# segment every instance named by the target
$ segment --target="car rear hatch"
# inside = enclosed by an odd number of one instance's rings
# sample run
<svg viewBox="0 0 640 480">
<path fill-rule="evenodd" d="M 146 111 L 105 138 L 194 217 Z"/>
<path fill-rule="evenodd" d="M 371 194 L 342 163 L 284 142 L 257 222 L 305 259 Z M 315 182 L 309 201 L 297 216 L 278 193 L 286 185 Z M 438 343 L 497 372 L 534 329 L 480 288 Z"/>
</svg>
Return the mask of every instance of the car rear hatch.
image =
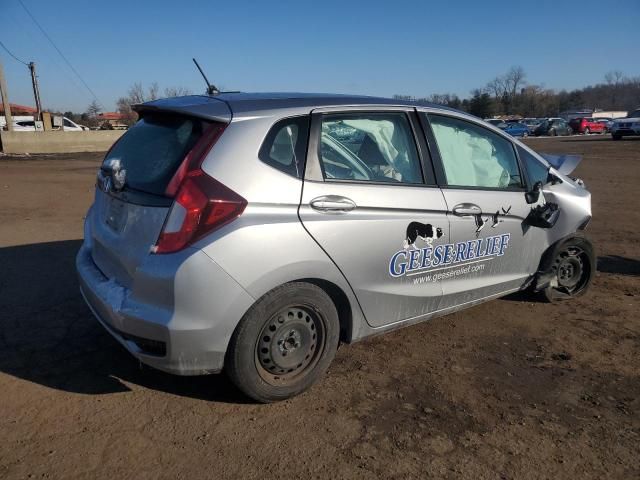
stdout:
<svg viewBox="0 0 640 480">
<path fill-rule="evenodd" d="M 92 246 L 91 254 L 95 263 L 105 276 L 128 288 L 132 286 L 136 270 L 149 255 L 157 241 L 173 202 L 177 187 L 174 183 L 178 172 L 196 150 L 202 151 L 202 144 L 208 142 L 213 130 L 222 131 L 231 118 L 231 112 L 225 102 L 209 97 L 194 96 L 163 100 L 136 106 L 141 119 L 118 140 L 107 154 L 98 174 L 94 202 L 87 226 Z"/>
</svg>

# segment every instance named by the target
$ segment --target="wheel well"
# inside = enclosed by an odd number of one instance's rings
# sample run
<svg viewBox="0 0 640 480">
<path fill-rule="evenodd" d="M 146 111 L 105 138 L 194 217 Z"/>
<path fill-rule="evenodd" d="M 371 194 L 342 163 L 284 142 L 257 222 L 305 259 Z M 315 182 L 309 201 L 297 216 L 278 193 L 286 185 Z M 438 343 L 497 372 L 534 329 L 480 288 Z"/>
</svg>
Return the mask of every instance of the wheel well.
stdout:
<svg viewBox="0 0 640 480">
<path fill-rule="evenodd" d="M 575 238 L 579 238 L 588 243 L 593 252 L 593 247 L 589 239 L 583 231 L 576 231 L 558 240 L 549 246 L 542 255 L 537 272 L 537 276 L 547 273 L 551 266 L 557 254 L 560 247 L 570 240 Z"/>
<path fill-rule="evenodd" d="M 340 342 L 350 343 L 352 335 L 353 318 L 351 306 L 347 296 L 340 287 L 329 281 L 315 278 L 306 278 L 298 280 L 298 281 L 310 283 L 316 285 L 327 293 L 336 307 L 338 313 L 340 325 Z"/>
</svg>

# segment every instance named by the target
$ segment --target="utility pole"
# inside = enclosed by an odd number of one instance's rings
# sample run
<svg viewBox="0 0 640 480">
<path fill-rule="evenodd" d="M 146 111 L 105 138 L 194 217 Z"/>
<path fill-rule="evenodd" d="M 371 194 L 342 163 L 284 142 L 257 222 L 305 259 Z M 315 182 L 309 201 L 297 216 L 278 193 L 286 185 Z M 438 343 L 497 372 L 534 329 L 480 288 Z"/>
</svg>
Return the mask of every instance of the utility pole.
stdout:
<svg viewBox="0 0 640 480">
<path fill-rule="evenodd" d="M 31 61 L 28 65 L 31 75 L 35 100 L 37 112 L 37 120 L 41 120 L 41 115 L 42 111 L 40 98 L 39 89 L 37 78 L 35 67 L 35 63 Z"/>
<path fill-rule="evenodd" d="M 8 91 L 3 68 L 1 61 L 0 63 L 0 94 L 2 102 L 4 109 L 4 113 L 8 131 L 13 131 L 13 122 L 11 113 L 11 109 L 8 97 Z"/>
</svg>

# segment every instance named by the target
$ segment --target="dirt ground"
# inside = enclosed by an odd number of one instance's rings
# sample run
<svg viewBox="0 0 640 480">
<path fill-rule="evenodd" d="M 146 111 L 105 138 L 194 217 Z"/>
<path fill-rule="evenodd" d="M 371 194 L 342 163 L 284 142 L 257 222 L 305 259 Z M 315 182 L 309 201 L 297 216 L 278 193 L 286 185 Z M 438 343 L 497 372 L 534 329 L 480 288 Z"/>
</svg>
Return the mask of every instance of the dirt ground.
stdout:
<svg viewBox="0 0 640 480">
<path fill-rule="evenodd" d="M 80 244 L 83 216 L 91 201 L 94 177 L 102 155 L 87 154 L 29 157 L 0 157 L 0 478 L 256 478 L 400 478 L 531 479 L 640 478 L 640 200 L 640 138 L 614 142 L 604 136 L 528 140 L 537 151 L 584 154 L 584 161 L 576 172 L 593 192 L 593 220 L 588 230 L 599 252 L 598 271 L 591 291 L 580 300 L 559 304 L 537 303 L 522 295 L 513 296 L 353 345 L 342 346 L 329 372 L 319 384 L 302 396 L 276 405 L 249 404 L 222 375 L 193 378 L 174 377 L 141 366 L 96 323 L 79 295 L 73 260 Z"/>
</svg>

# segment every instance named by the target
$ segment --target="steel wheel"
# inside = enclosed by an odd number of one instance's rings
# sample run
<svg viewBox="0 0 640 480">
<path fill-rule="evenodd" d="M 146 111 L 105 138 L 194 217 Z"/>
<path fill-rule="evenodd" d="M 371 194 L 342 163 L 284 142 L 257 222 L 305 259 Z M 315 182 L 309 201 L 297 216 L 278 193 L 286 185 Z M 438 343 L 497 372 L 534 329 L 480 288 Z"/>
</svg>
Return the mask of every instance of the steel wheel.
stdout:
<svg viewBox="0 0 640 480">
<path fill-rule="evenodd" d="M 590 267 L 590 261 L 586 252 L 579 247 L 573 245 L 564 249 L 557 255 L 551 268 L 555 274 L 557 279 L 557 287 L 554 288 L 558 293 L 573 296 L 582 291 L 588 284 L 591 276 Z"/>
<path fill-rule="evenodd" d="M 306 306 L 290 306 L 280 311 L 267 322 L 261 333 L 255 349 L 256 366 L 261 377 L 268 383 L 274 385 L 285 385 L 314 367 L 318 359 L 318 353 L 322 351 L 325 338 L 325 321 L 319 313 Z"/>
<path fill-rule="evenodd" d="M 319 285 L 303 282 L 291 282 L 275 288 L 260 297 L 245 314 L 233 333 L 225 359 L 225 370 L 235 385 L 247 395 L 255 400 L 265 403 L 282 400 L 301 393 L 312 386 L 326 371 L 334 357 L 339 343 L 340 327 L 338 312 L 330 296 Z"/>
</svg>

